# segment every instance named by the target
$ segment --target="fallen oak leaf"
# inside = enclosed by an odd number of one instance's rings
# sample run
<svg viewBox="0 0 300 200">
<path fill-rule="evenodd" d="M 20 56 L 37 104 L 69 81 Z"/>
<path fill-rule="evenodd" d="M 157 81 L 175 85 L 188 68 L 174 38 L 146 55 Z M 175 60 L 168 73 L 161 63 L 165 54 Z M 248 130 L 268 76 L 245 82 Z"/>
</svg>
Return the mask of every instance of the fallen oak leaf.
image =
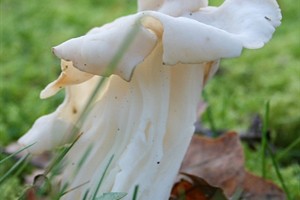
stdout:
<svg viewBox="0 0 300 200">
<path fill-rule="evenodd" d="M 225 194 L 228 198 L 233 196 L 235 192 L 242 189 L 242 199 L 268 199 L 269 197 L 273 197 L 277 199 L 285 199 L 285 195 L 281 189 L 274 184 L 259 177 L 253 175 L 246 171 L 244 167 L 244 158 L 243 149 L 238 134 L 234 132 L 228 132 L 221 137 L 214 139 L 201 136 L 195 135 L 192 140 L 181 167 L 181 172 L 187 173 L 204 179 L 211 185 L 222 188 Z M 260 184 L 256 184 L 257 181 Z"/>
</svg>

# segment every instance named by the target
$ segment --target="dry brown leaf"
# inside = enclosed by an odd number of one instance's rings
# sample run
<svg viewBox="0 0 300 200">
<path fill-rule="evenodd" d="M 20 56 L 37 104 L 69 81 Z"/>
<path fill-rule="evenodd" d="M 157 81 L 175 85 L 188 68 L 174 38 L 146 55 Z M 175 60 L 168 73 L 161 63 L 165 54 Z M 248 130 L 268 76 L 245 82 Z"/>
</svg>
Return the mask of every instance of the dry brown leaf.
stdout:
<svg viewBox="0 0 300 200">
<path fill-rule="evenodd" d="M 241 189 L 244 191 L 242 195 L 244 199 L 268 199 L 268 197 L 273 196 L 280 199 L 285 199 L 285 196 L 281 189 L 274 184 L 259 177 L 253 175 L 245 171 L 244 166 L 244 158 L 243 149 L 238 134 L 234 132 L 229 132 L 221 137 L 214 139 L 196 135 L 192 139 L 191 143 L 181 167 L 181 172 L 191 174 L 202 178 L 208 182 L 211 185 L 222 188 L 227 197 L 232 197 L 235 192 Z"/>
<path fill-rule="evenodd" d="M 193 186 L 193 183 L 183 179 L 182 178 L 179 182 L 174 185 L 172 190 L 170 200 L 174 200 L 182 198 L 184 196 L 185 198 L 183 199 L 188 200 L 196 200 L 194 199 L 201 200 L 207 200 L 205 196 L 205 194 L 203 194 L 201 190 L 198 190 L 198 188 Z"/>
<path fill-rule="evenodd" d="M 264 179 L 248 172 L 246 172 L 246 173 L 243 185 L 243 196 L 245 200 L 258 200 L 263 199 L 280 200 L 285 199 L 285 195 L 281 189 L 276 185 L 270 181 Z"/>
<path fill-rule="evenodd" d="M 238 186 L 240 186 L 243 181 L 245 172 L 244 171 L 244 160 L 243 151 L 239 139 L 236 135 L 236 133 L 231 132 L 219 138 L 215 139 L 208 138 L 195 135 L 192 140 L 184 160 L 182 164 L 181 171 L 187 173 L 195 175 L 204 178 L 209 184 L 223 188 L 226 195 L 228 196 L 232 196 Z"/>
<path fill-rule="evenodd" d="M 172 190 L 170 200 L 176 200 L 180 199 L 191 200 L 227 200 L 227 199 L 220 188 L 211 186 L 203 179 L 199 177 L 192 175 L 184 173 L 183 172 L 181 180 L 177 183 L 175 184 Z"/>
</svg>

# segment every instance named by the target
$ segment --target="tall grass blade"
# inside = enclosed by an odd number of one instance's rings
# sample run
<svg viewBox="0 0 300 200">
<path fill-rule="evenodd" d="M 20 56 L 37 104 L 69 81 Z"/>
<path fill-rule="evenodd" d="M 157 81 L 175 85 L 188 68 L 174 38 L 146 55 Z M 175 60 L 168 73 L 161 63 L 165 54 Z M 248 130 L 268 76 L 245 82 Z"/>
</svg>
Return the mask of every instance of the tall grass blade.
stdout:
<svg viewBox="0 0 300 200">
<path fill-rule="evenodd" d="M 243 188 L 242 187 L 238 187 L 231 198 L 231 200 L 237 200 L 241 199 L 241 197 L 243 192 Z"/>
<path fill-rule="evenodd" d="M 82 200 L 87 200 L 88 196 L 90 190 L 88 189 L 87 189 L 84 194 L 84 196 Z"/>
<path fill-rule="evenodd" d="M 132 200 L 137 200 L 137 198 L 139 187 L 137 184 L 134 189 L 133 197 Z"/>
<path fill-rule="evenodd" d="M 287 196 L 288 200 L 292 200 L 290 193 L 287 187 L 286 186 L 286 185 L 280 171 L 279 166 L 276 160 L 271 148 L 270 148 L 268 144 L 267 148 L 268 152 L 270 155 L 272 162 L 273 165 L 277 176 L 278 177 L 282 187 L 285 192 Z"/>
<path fill-rule="evenodd" d="M 19 153 L 25 150 L 35 144 L 34 142 L 33 144 L 31 144 L 22 148 L 19 150 L 9 155 L 1 160 L 0 161 L 0 165 L 6 161 L 13 157 Z"/>
<path fill-rule="evenodd" d="M 217 131 L 217 130 L 213 116 L 211 106 L 209 105 L 206 109 L 206 116 L 210 126 L 211 132 L 212 130 L 212 135 L 214 138 L 218 136 Z M 206 102 L 209 102 L 208 97 L 205 91 L 203 91 L 202 95 Z"/>
<path fill-rule="evenodd" d="M 54 160 L 52 162 L 46 169 L 44 173 L 44 175 L 46 175 L 51 171 L 52 171 L 54 167 L 58 165 L 62 160 L 64 157 L 74 145 L 78 140 L 81 136 L 82 134 L 83 133 L 79 134 L 75 140 L 71 143 L 69 147 L 65 148 L 62 152 L 63 153 L 58 154 Z"/>
<path fill-rule="evenodd" d="M 123 198 L 127 195 L 127 193 L 121 192 L 108 192 L 110 193 L 105 193 L 99 197 L 96 198 L 96 200 L 119 200 Z"/>
<path fill-rule="evenodd" d="M 76 175 L 79 171 L 82 166 L 85 162 L 88 157 L 88 156 L 91 152 L 92 148 L 92 145 L 90 145 L 86 150 L 82 157 L 81 158 L 77 166 L 76 165 L 76 169 L 74 175 Z"/>
<path fill-rule="evenodd" d="M 98 192 L 103 181 L 109 167 L 114 157 L 114 155 L 112 155 L 108 162 L 108 163 L 105 168 L 103 173 L 96 187 L 95 192 L 94 191 L 92 198 L 90 199 L 95 200 Z"/>
<path fill-rule="evenodd" d="M 282 159 L 287 153 L 288 155 L 288 152 L 300 143 L 300 137 L 299 137 L 287 147 L 276 156 L 276 160 L 278 160 L 278 161 Z"/>
<path fill-rule="evenodd" d="M 267 101 L 265 105 L 265 110 L 263 123 L 262 132 L 262 141 L 261 148 L 262 166 L 262 177 L 265 178 L 266 178 L 266 157 L 267 139 L 267 135 L 269 124 L 269 115 L 270 101 Z"/>
<path fill-rule="evenodd" d="M 64 196 L 64 195 L 77 189 L 89 183 L 89 181 L 87 181 L 83 183 L 70 189 L 66 190 L 66 188 L 63 190 L 62 191 L 60 194 L 60 197 Z"/>
<path fill-rule="evenodd" d="M 25 159 L 24 162 L 21 163 L 21 164 L 16 171 L 14 175 L 15 176 L 17 176 L 18 178 L 19 174 L 21 174 L 23 172 L 26 167 L 27 165 L 28 167 L 28 164 L 30 160 L 31 159 Z M 30 155 L 31 154 L 28 154 L 28 158 Z"/>
<path fill-rule="evenodd" d="M 23 162 L 28 158 L 30 154 L 26 154 L 28 155 L 25 155 L 8 170 L 5 174 L 0 177 L 0 185 L 4 183 L 4 182 L 9 176 L 13 175 L 14 172 L 21 166 L 22 166 Z"/>
<path fill-rule="evenodd" d="M 50 197 L 54 200 L 60 200 L 63 193 L 66 191 L 69 184 L 68 183 L 64 183 L 64 185 L 59 187 L 61 188 L 58 192 L 57 191 L 55 195 L 54 195 Z M 49 180 L 51 180 L 50 177 Z"/>
</svg>

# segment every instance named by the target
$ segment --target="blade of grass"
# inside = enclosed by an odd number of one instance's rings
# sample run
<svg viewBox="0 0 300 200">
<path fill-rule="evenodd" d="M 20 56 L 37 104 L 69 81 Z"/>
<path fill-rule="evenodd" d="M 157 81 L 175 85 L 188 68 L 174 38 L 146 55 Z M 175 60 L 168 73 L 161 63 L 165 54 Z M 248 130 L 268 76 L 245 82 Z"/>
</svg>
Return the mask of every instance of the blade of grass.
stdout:
<svg viewBox="0 0 300 200">
<path fill-rule="evenodd" d="M 266 176 L 266 154 L 267 152 L 270 156 L 276 173 L 280 181 L 281 185 L 287 196 L 288 200 L 291 200 L 291 197 L 289 192 L 286 186 L 283 178 L 280 172 L 279 167 L 279 166 L 271 149 L 267 141 L 267 133 L 269 125 L 269 117 L 270 101 L 267 101 L 265 107 L 265 112 L 263 124 L 262 137 L 262 150 L 261 154 L 262 158 L 262 177 L 265 178 Z"/>
<path fill-rule="evenodd" d="M 230 94 L 226 93 L 225 94 L 225 98 L 222 99 L 224 100 L 220 103 L 222 103 L 222 107 L 220 117 L 220 119 L 224 119 L 226 118 L 226 114 L 228 111 L 227 106 L 228 108 L 228 103 L 230 100 Z M 220 124 L 219 125 L 220 127 Z"/>
<path fill-rule="evenodd" d="M 66 194 L 79 188 L 89 183 L 89 181 L 87 181 L 83 183 L 70 189 L 66 190 L 61 192 L 60 197 L 61 197 Z"/>
<path fill-rule="evenodd" d="M 21 173 L 22 173 L 25 168 L 28 164 L 30 160 L 31 159 L 25 159 L 23 163 L 22 161 L 22 163 L 15 173 L 15 176 L 17 176 Z M 30 154 L 27 155 L 30 156 Z"/>
<path fill-rule="evenodd" d="M 206 116 L 208 120 L 210 127 L 210 128 L 212 132 L 212 137 L 214 138 L 218 136 L 217 131 L 217 130 L 214 119 L 212 114 L 212 110 L 210 105 L 208 105 L 208 107 L 206 109 Z M 205 91 L 203 91 L 202 95 L 205 101 L 208 102 L 209 102 L 208 97 Z"/>
<path fill-rule="evenodd" d="M 89 191 L 91 190 L 87 189 L 84 194 L 83 200 L 86 200 L 88 197 Z"/>
<path fill-rule="evenodd" d="M 265 105 L 265 110 L 263 123 L 262 132 L 262 141 L 261 148 L 262 166 L 262 177 L 265 178 L 266 178 L 266 157 L 267 139 L 267 133 L 269 125 L 269 115 L 270 101 L 267 101 Z"/>
<path fill-rule="evenodd" d="M 97 196 L 97 194 L 103 181 L 109 167 L 114 157 L 114 155 L 112 155 L 108 162 L 108 163 L 105 168 L 103 173 L 96 187 L 95 192 L 94 191 L 92 198 L 90 199 L 95 200 Z"/>
<path fill-rule="evenodd" d="M 81 136 L 82 134 L 81 132 L 70 145 L 70 146 L 66 148 L 61 152 L 63 153 L 58 154 L 54 160 L 46 169 L 44 173 L 45 177 L 58 163 L 60 163 L 64 157 L 74 145 L 78 140 Z"/>
<path fill-rule="evenodd" d="M 276 160 L 278 161 L 284 157 L 287 153 L 297 145 L 298 145 L 299 142 L 300 144 L 300 137 L 299 137 L 287 147 L 276 156 Z"/>
<path fill-rule="evenodd" d="M 139 185 L 136 185 L 134 189 L 133 197 L 132 200 L 137 200 L 138 191 L 139 189 Z"/>
<path fill-rule="evenodd" d="M 74 175 L 76 175 L 79 171 L 82 166 L 85 162 L 88 156 L 91 152 L 92 148 L 92 145 L 90 145 L 86 150 L 82 157 L 81 158 L 77 166 L 76 165 L 76 169 Z"/>
<path fill-rule="evenodd" d="M 123 198 L 127 195 L 127 193 L 121 192 L 108 192 L 110 193 L 105 193 L 99 197 L 96 198 L 96 200 L 119 200 Z"/>
<path fill-rule="evenodd" d="M 8 170 L 4 175 L 0 177 L 0 185 L 4 183 L 4 182 L 9 176 L 13 175 L 13 174 L 23 163 L 29 156 L 31 154 L 27 154 L 25 155 Z"/>
<path fill-rule="evenodd" d="M 243 188 L 242 187 L 238 187 L 234 193 L 231 199 L 232 200 L 239 200 L 241 197 L 243 192 Z"/>
<path fill-rule="evenodd" d="M 285 192 L 287 196 L 287 198 L 288 200 L 292 200 L 290 193 L 285 183 L 279 168 L 279 166 L 272 151 L 272 150 L 268 144 L 267 147 L 268 152 L 270 155 L 272 162 L 273 165 L 277 176 L 278 177 L 282 187 Z"/>
<path fill-rule="evenodd" d="M 63 183 L 65 184 L 61 187 L 60 185 L 61 190 L 60 188 L 60 191 L 55 194 L 54 197 L 51 197 L 55 200 L 60 200 L 61 199 L 61 195 L 65 190 L 66 192 L 66 190 L 69 185 L 68 183 Z M 50 178 L 49 180 L 51 180 Z"/>
<path fill-rule="evenodd" d="M 35 144 L 34 142 L 33 144 L 31 144 L 22 148 L 19 150 L 11 154 L 4 158 L 5 159 L 0 160 L 0 165 L 6 161 L 13 157 L 19 153 L 25 150 Z"/>
</svg>

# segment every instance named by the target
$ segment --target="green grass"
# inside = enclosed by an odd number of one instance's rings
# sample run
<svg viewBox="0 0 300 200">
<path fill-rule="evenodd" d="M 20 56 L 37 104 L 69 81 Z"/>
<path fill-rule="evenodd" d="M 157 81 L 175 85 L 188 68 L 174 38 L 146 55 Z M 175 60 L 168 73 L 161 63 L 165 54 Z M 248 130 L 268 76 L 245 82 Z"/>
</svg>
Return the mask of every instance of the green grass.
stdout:
<svg viewBox="0 0 300 200">
<path fill-rule="evenodd" d="M 59 61 L 50 52 L 52 47 L 68 39 L 82 35 L 95 26 L 100 26 L 122 15 L 135 12 L 136 4 L 134 0 L 71 0 L 64 1 L 28 0 L 24 1 L 14 0 L 0 0 L 0 146 L 4 146 L 17 139 L 30 128 L 34 121 L 40 116 L 53 111 L 61 103 L 64 94 L 62 92 L 48 100 L 39 100 L 39 92 L 60 73 Z M 210 110 L 210 116 L 214 122 L 215 129 L 226 129 L 244 131 L 248 126 L 253 115 L 257 113 L 264 115 L 264 103 L 270 100 L 269 127 L 271 131 L 274 144 L 282 148 L 286 147 L 300 136 L 300 27 L 300 2 L 292 0 L 279 0 L 283 15 L 282 25 L 278 28 L 272 40 L 263 49 L 255 50 L 245 50 L 240 58 L 226 60 L 222 60 L 220 71 L 207 85 L 205 92 L 209 100 Z M 283 158 L 300 157 L 300 144 L 298 143 L 279 159 L 284 161 L 285 167 L 279 168 L 289 190 L 294 197 L 300 186 L 299 179 L 300 170 L 298 162 Z M 21 182 L 16 176 L 7 180 L 6 184 L 0 187 L 0 197 L 6 199 L 14 199 L 15 191 L 22 191 Z M 247 167 L 260 176 L 262 169 L 257 167 L 259 152 L 254 152 L 245 147 Z M 280 186 L 280 182 L 276 175 L 271 159 L 267 157 L 265 163 L 267 173 L 266 177 L 272 179 Z M 14 164 L 10 162 L 5 166 L 0 166 L 1 174 L 9 169 Z M 222 0 L 214 0 L 213 4 L 218 4 Z M 209 120 L 204 117 L 204 121 L 207 125 Z M 12 196 L 8 197 L 10 192 Z"/>
<path fill-rule="evenodd" d="M 285 168 L 279 166 L 279 169 L 285 185 L 290 194 L 290 196 L 294 199 L 299 199 L 300 197 L 299 189 L 300 187 L 300 166 L 295 161 L 287 166 L 283 167 Z M 246 164 L 246 168 L 253 173 L 259 176 L 261 176 L 262 168 L 260 164 L 262 161 L 261 152 L 254 152 L 251 150 L 245 144 L 244 146 L 245 160 Z M 279 186 L 282 187 L 282 182 L 278 176 L 274 164 L 273 165 L 272 160 L 269 156 L 266 160 L 266 179 L 271 180 Z"/>
<path fill-rule="evenodd" d="M 25 166 L 20 166 L 17 161 L 10 159 L 5 159 L 7 156 L 5 155 L 0 154 L 0 160 L 5 160 L 5 164 L 1 163 L 0 166 L 0 176 L 1 182 L 4 181 L 0 185 L 0 199 L 14 200 L 20 197 L 26 186 L 22 185 L 22 181 L 18 176 L 17 178 L 16 173 L 20 175 L 21 172 L 23 177 L 24 174 L 30 174 L 30 167 L 26 167 L 26 169 L 23 168 Z M 21 168 L 17 169 L 18 165 Z M 19 170 L 21 169 L 22 171 Z"/>
</svg>

